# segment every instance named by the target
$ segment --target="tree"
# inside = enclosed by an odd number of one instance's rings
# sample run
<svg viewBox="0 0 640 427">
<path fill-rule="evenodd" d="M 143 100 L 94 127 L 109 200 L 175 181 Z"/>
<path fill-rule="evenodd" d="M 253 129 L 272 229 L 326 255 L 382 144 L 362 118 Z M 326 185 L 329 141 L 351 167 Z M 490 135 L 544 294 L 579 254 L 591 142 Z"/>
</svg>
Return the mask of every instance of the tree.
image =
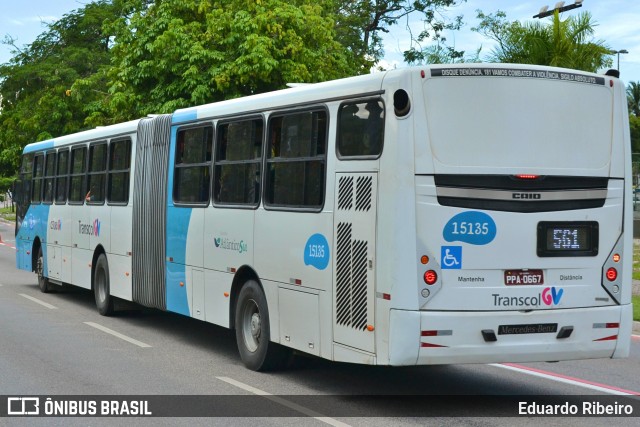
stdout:
<svg viewBox="0 0 640 427">
<path fill-rule="evenodd" d="M 629 112 L 637 117 L 640 117 L 640 82 L 630 82 L 626 89 L 628 104 Z"/>
<path fill-rule="evenodd" d="M 353 75 L 346 49 L 334 39 L 334 23 L 322 5 L 323 1 L 245 0 L 215 1 L 211 0 L 166 0 L 160 1 L 122 0 L 115 3 L 125 12 L 109 26 L 114 35 L 112 67 L 105 73 L 77 83 L 76 88 L 80 91 L 94 86 L 96 80 L 108 82 L 108 95 L 104 95 L 102 110 L 94 112 L 94 118 L 102 118 L 116 122 L 153 113 L 168 113 L 178 108 L 206 103 L 283 88 L 290 82 L 316 82 Z"/>
<path fill-rule="evenodd" d="M 58 21 L 47 25 L 47 29 L 30 45 L 23 49 L 16 46 L 14 40 L 8 37 L 4 41 L 14 47 L 14 56 L 9 63 L 0 66 L 0 93 L 1 97 L 0 132 L 0 176 L 10 176 L 15 173 L 22 148 L 27 144 L 78 131 L 84 128 L 85 104 L 70 95 L 69 90 L 76 79 L 92 75 L 102 66 L 109 63 L 108 37 L 102 32 L 102 22 L 113 14 L 110 2 L 104 0 L 95 3 L 91 3 L 82 9 L 71 12 Z"/>
<path fill-rule="evenodd" d="M 450 20 L 446 15 L 448 9 L 467 1 L 465 0 L 336 0 L 336 28 L 338 39 L 343 45 L 348 47 L 353 55 L 355 62 L 359 62 L 365 72 L 384 55 L 381 34 L 389 31 L 390 27 L 405 20 L 412 43 L 410 49 L 404 52 L 405 60 L 410 63 L 415 63 L 424 61 L 434 53 L 433 48 L 422 49 L 422 44 L 426 42 L 434 42 L 439 49 L 438 56 L 455 57 L 463 56 L 463 52 L 459 52 L 447 45 L 444 32 L 448 30 L 458 30 L 462 24 L 462 16 L 456 16 Z M 423 30 L 414 35 L 409 26 L 409 16 L 421 16 L 423 23 Z"/>
<path fill-rule="evenodd" d="M 521 63 L 556 66 L 595 72 L 604 67 L 611 66 L 610 49 L 603 40 L 593 40 L 594 28 L 597 24 L 592 21 L 590 13 L 584 12 L 576 16 L 571 16 L 562 22 L 557 11 L 549 23 L 539 21 L 522 23 L 518 21 L 508 22 L 504 12 L 499 11 L 494 14 L 485 15 L 482 11 L 478 11 L 478 17 L 481 21 L 478 27 L 472 29 L 495 41 L 497 45 L 487 59 L 492 62 L 515 63 Z"/>
</svg>

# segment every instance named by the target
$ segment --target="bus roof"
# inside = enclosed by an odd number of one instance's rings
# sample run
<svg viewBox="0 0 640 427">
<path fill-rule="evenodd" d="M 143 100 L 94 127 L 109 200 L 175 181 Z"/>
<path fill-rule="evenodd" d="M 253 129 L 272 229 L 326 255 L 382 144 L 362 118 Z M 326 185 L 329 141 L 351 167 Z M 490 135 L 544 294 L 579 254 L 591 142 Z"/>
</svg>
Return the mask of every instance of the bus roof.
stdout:
<svg viewBox="0 0 640 427">
<path fill-rule="evenodd" d="M 89 141 L 103 139 L 134 132 L 137 128 L 138 123 L 140 119 L 108 126 L 101 127 L 55 138 L 26 145 L 23 151 L 23 154 L 67 145 L 79 142 Z"/>
<path fill-rule="evenodd" d="M 183 109 L 177 110 L 174 115 L 173 123 L 180 123 L 193 120 L 232 115 L 241 112 L 245 114 L 249 113 L 298 105 L 309 104 L 310 99 L 318 102 L 370 94 L 378 94 L 381 89 L 382 80 L 387 73 L 376 73 L 313 84 L 298 85 L 285 89 L 229 100 Z"/>
</svg>

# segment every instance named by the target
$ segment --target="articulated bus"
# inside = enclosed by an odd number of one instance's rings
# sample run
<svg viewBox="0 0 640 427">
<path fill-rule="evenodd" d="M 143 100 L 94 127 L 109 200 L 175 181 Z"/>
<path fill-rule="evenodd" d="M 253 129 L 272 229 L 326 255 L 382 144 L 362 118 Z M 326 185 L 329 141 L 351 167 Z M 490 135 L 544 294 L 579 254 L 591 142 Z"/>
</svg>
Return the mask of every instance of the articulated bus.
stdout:
<svg viewBox="0 0 640 427">
<path fill-rule="evenodd" d="M 100 314 L 111 315 L 116 298 L 234 329 L 241 359 L 249 369 L 276 369 L 293 350 L 336 361 L 377 365 L 408 365 L 544 361 L 627 357 L 632 325 L 631 285 L 632 241 L 630 137 L 624 84 L 616 77 L 540 66 L 467 64 L 402 69 L 293 88 L 191 108 L 31 144 L 24 149 L 18 187 L 20 205 L 16 224 L 17 268 L 35 272 L 43 293 L 60 284 L 92 289 Z"/>
</svg>

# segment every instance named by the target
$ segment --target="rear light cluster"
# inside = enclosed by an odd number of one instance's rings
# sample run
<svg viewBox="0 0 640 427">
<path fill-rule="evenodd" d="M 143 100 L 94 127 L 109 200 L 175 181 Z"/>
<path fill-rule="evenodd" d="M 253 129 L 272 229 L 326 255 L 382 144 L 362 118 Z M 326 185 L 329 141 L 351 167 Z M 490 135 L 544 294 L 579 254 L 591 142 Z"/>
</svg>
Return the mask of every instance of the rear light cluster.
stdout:
<svg viewBox="0 0 640 427">
<path fill-rule="evenodd" d="M 431 269 L 426 271 L 423 275 L 424 282 L 428 285 L 432 285 L 436 283 L 438 278 L 437 272 Z M 430 260 L 428 256 L 427 255 L 423 255 L 420 260 L 421 264 L 426 265 L 428 264 Z"/>
<path fill-rule="evenodd" d="M 618 273 L 616 268 L 614 267 L 609 267 L 606 271 L 605 275 L 606 277 L 610 282 L 614 282 L 618 277 Z M 614 253 L 612 257 L 613 262 L 616 263 L 620 262 L 621 257 L 618 253 Z"/>
<path fill-rule="evenodd" d="M 434 258 L 425 254 L 420 256 L 419 260 L 421 266 L 422 280 L 425 284 L 418 284 L 420 296 L 424 299 L 427 299 L 433 296 L 439 289 L 440 282 L 438 265 Z"/>
</svg>

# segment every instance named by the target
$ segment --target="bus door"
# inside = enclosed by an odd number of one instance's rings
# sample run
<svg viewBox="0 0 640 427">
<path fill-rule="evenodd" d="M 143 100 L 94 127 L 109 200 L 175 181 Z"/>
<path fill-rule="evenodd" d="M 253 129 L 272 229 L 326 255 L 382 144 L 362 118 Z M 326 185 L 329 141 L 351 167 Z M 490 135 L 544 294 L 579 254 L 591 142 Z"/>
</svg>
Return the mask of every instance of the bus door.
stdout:
<svg viewBox="0 0 640 427">
<path fill-rule="evenodd" d="M 333 291 L 334 299 L 334 340 L 338 343 L 372 353 L 375 352 L 373 325 L 374 319 L 375 268 L 377 188 L 377 173 L 337 173 L 335 183 L 334 246 L 335 246 Z"/>
</svg>

